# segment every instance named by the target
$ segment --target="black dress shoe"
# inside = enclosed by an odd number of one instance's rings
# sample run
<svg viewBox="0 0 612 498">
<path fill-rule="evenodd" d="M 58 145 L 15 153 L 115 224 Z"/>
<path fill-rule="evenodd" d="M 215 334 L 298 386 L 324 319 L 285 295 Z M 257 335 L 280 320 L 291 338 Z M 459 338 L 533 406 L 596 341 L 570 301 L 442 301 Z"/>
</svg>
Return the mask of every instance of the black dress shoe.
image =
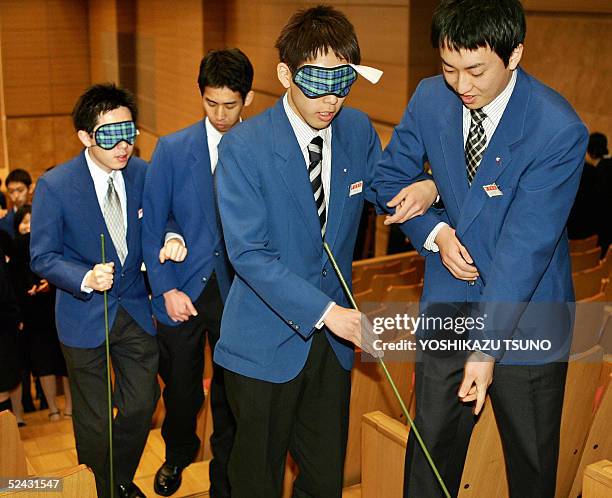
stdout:
<svg viewBox="0 0 612 498">
<path fill-rule="evenodd" d="M 184 467 L 182 467 L 171 465 L 165 462 L 156 473 L 154 483 L 154 490 L 159 495 L 166 496 L 170 496 L 178 490 L 182 481 L 181 475 Z"/>
<path fill-rule="evenodd" d="M 118 485 L 118 496 L 121 498 L 146 498 L 146 496 L 133 482 L 125 485 Z"/>
</svg>

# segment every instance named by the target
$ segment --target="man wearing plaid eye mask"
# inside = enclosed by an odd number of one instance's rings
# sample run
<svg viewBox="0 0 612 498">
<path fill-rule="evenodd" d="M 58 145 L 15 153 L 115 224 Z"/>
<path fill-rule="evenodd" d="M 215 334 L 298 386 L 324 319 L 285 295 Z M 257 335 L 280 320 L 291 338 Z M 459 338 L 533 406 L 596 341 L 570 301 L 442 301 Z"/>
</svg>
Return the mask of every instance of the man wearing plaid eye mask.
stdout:
<svg viewBox="0 0 612 498">
<path fill-rule="evenodd" d="M 349 277 L 357 230 L 365 198 L 370 198 L 370 181 L 380 155 L 380 141 L 366 114 L 354 109 L 342 108 L 357 72 L 374 83 L 381 72 L 360 66 L 360 52 L 353 27 L 345 15 L 331 7 L 321 6 L 297 12 L 283 29 L 277 43 L 280 59 L 276 73 L 286 93 L 273 107 L 241 124 L 225 136 L 220 144 L 217 174 L 217 194 L 227 252 L 237 273 L 225 303 L 220 338 L 214 353 L 215 362 L 225 368 L 225 382 L 228 401 L 236 419 L 237 428 L 228 468 L 232 498 L 277 498 L 281 496 L 283 465 L 289 450 L 300 469 L 292 491 L 295 498 L 315 497 L 340 498 L 342 491 L 342 476 L 347 437 L 353 344 L 373 353 L 369 341 L 361 339 L 362 325 L 368 320 L 350 307 L 323 249 L 323 240 L 329 244 L 344 274 Z M 430 189 L 427 207 L 436 197 L 432 182 L 424 182 Z"/>
<path fill-rule="evenodd" d="M 151 419 L 159 394 L 156 377 L 158 368 L 158 350 L 150 302 L 141 269 L 142 261 L 141 227 L 143 191 L 146 163 L 138 158 L 132 158 L 136 128 L 137 107 L 130 93 L 112 84 L 92 86 L 81 96 L 73 112 L 74 125 L 85 150 L 75 158 L 43 175 L 38 181 L 31 218 L 31 265 L 35 272 L 57 287 L 56 313 L 58 333 L 68 370 L 73 401 L 73 421 L 78 459 L 93 470 L 99 497 L 110 497 L 105 330 L 105 291 L 108 302 L 109 346 L 115 374 L 114 404 L 118 410 L 113 426 L 116 497 L 140 497 L 145 496 L 132 481 L 145 444 Z M 106 262 L 102 262 L 100 233 L 104 234 Z"/>
</svg>

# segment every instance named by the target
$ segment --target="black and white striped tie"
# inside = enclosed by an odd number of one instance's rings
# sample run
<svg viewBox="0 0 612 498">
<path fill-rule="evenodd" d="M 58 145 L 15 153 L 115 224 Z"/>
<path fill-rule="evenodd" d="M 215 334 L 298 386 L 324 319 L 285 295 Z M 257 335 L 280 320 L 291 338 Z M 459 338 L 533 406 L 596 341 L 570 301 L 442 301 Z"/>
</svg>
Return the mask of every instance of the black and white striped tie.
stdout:
<svg viewBox="0 0 612 498">
<path fill-rule="evenodd" d="M 322 236 L 324 238 L 327 220 L 326 216 L 325 195 L 322 180 L 322 153 L 323 139 L 319 136 L 315 136 L 308 146 L 309 160 L 308 171 L 317 211 L 320 223 Z"/>
<path fill-rule="evenodd" d="M 487 117 L 485 113 L 482 109 L 474 109 L 470 111 L 471 115 L 471 124 L 465 148 L 465 153 L 467 169 L 467 175 L 468 183 L 471 184 L 475 176 L 487 146 L 487 139 L 483 125 L 483 120 Z"/>
</svg>

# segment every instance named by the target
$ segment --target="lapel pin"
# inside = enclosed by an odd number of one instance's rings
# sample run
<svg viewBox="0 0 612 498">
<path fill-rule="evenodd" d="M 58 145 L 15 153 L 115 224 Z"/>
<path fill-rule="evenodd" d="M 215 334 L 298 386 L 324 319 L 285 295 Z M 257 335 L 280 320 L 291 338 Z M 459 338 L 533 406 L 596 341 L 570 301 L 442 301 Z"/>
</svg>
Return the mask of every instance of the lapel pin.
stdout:
<svg viewBox="0 0 612 498">
<path fill-rule="evenodd" d="M 501 157 L 496 157 L 496 159 L 495 159 L 497 164 L 500 165 L 501 163 Z"/>
<path fill-rule="evenodd" d="M 345 167 L 343 170 L 344 173 L 347 173 L 347 169 Z"/>
</svg>

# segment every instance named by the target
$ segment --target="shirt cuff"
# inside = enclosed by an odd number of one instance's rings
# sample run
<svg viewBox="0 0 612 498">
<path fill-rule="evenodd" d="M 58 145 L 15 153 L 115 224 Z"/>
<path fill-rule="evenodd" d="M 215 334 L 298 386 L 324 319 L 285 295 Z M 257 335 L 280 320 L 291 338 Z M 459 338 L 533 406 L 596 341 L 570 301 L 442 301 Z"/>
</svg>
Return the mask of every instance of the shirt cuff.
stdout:
<svg viewBox="0 0 612 498">
<path fill-rule="evenodd" d="M 323 327 L 325 318 L 329 312 L 336 303 L 333 301 L 331 301 L 326 308 L 322 315 L 320 319 L 315 326 L 315 328 L 320 330 Z"/>
<path fill-rule="evenodd" d="M 186 245 L 183 237 L 179 234 L 172 232 L 168 232 L 165 237 L 165 243 L 174 238 L 179 239 L 185 247 L 185 245 Z"/>
<path fill-rule="evenodd" d="M 444 222 L 439 222 L 432 230 L 428 236 L 425 242 L 423 247 L 428 250 L 432 252 L 439 252 L 439 246 L 434 242 L 440 230 L 445 227 L 448 227 L 448 224 Z"/>
<path fill-rule="evenodd" d="M 92 272 L 92 270 L 89 270 L 85 275 L 82 281 L 80 289 L 81 289 L 81 292 L 89 293 L 93 292 L 93 288 L 91 288 L 85 285 L 85 283 Z"/>
</svg>

